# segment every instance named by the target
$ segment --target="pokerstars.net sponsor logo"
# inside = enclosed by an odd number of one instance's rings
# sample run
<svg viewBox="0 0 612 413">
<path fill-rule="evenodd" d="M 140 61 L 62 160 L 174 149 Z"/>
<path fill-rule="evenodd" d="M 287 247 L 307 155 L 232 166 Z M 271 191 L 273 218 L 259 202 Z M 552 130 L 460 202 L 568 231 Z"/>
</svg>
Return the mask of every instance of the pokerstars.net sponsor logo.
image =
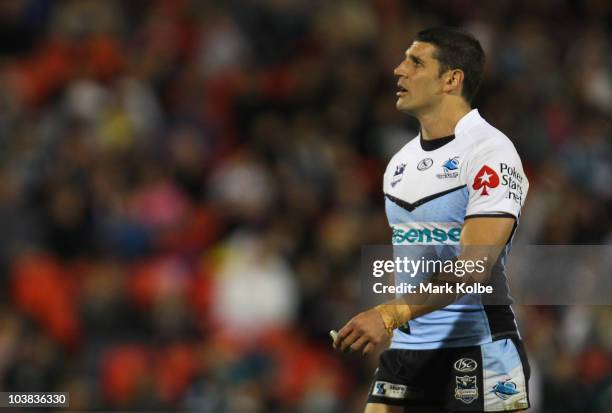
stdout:
<svg viewBox="0 0 612 413">
<path fill-rule="evenodd" d="M 507 187 L 506 198 L 511 199 L 517 203 L 522 204 L 524 193 L 523 186 L 525 179 L 520 170 L 503 162 L 499 164 L 499 174 L 492 168 L 485 164 L 481 168 L 476 175 L 472 187 L 474 190 L 479 191 L 480 196 L 489 196 L 489 190 L 496 188 L 501 185 L 503 187 Z"/>
<path fill-rule="evenodd" d="M 480 195 L 485 196 L 489 196 L 488 188 L 496 188 L 499 184 L 499 177 L 496 172 L 492 168 L 487 165 L 483 165 L 476 175 L 472 187 L 475 190 L 481 190 Z"/>
<path fill-rule="evenodd" d="M 523 184 L 524 186 L 525 179 L 520 170 L 514 167 L 510 166 L 505 163 L 500 163 L 500 171 L 502 175 L 501 180 L 501 185 L 508 187 L 508 191 L 506 197 L 514 201 L 519 204 L 522 204 L 524 195 Z"/>
</svg>

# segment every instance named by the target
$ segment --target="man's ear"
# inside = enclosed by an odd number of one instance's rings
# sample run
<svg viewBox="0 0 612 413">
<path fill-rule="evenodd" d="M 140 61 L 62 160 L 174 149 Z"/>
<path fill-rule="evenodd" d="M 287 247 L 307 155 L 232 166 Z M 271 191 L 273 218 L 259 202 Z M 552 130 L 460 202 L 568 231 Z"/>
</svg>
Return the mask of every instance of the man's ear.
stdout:
<svg viewBox="0 0 612 413">
<path fill-rule="evenodd" d="M 459 69 L 448 70 L 445 75 L 444 86 L 444 92 L 454 93 L 452 92 L 459 94 L 461 91 L 464 79 L 464 72 Z"/>
</svg>

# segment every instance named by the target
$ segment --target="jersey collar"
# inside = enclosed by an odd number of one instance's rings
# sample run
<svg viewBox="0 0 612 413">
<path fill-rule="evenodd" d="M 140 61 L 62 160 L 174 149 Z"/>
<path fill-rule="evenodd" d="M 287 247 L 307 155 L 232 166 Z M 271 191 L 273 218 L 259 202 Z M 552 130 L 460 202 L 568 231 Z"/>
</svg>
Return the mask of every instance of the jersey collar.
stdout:
<svg viewBox="0 0 612 413">
<path fill-rule="evenodd" d="M 472 109 L 458 121 L 455 127 L 455 134 L 456 136 L 462 132 L 483 121 L 483 119 L 480 115 L 477 109 Z"/>
<path fill-rule="evenodd" d="M 425 151 L 433 151 L 445 145 L 455 139 L 456 136 L 462 132 L 483 121 L 483 119 L 480 115 L 477 109 L 472 109 L 458 121 L 455 127 L 455 134 L 433 140 L 424 140 L 422 137 L 422 133 L 419 133 L 418 137 L 420 141 L 421 148 Z"/>
<path fill-rule="evenodd" d="M 424 140 L 420 132 L 419 136 L 421 148 L 425 151 L 432 151 L 437 149 L 445 145 L 455 139 L 455 135 L 451 135 L 444 137 L 439 138 L 432 140 Z"/>
</svg>

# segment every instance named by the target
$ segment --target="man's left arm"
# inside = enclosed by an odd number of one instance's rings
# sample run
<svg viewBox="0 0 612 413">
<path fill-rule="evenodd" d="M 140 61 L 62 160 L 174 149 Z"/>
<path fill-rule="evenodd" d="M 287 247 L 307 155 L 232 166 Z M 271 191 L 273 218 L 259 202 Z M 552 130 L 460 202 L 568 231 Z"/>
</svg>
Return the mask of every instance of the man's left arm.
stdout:
<svg viewBox="0 0 612 413">
<path fill-rule="evenodd" d="M 373 350 L 379 344 L 387 340 L 394 329 L 413 319 L 444 307 L 454 302 L 461 296 L 454 293 L 437 293 L 417 296 L 408 294 L 361 313 L 351 319 L 339 332 L 334 344 L 335 348 L 345 351 L 349 348 L 354 351 L 361 351 L 366 354 Z M 452 272 L 440 274 L 434 277 L 436 282 L 452 283 L 473 283 L 486 281 L 492 268 L 512 234 L 516 219 L 505 214 L 499 216 L 473 217 L 465 220 L 462 228 L 460 244 L 461 252 L 457 260 L 469 261 L 484 260 L 487 264 L 482 272 L 472 271 L 468 272 L 459 278 Z"/>
</svg>

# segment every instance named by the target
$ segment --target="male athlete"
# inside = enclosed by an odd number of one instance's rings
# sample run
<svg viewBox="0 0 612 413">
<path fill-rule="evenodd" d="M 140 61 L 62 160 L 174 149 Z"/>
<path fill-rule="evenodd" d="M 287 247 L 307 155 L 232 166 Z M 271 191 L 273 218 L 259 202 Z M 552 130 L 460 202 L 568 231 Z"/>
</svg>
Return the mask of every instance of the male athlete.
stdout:
<svg viewBox="0 0 612 413">
<path fill-rule="evenodd" d="M 469 34 L 451 28 L 434 28 L 419 32 L 394 73 L 398 78 L 397 109 L 418 118 L 420 125 L 420 134 L 408 143 L 391 159 L 384 176 L 384 190 L 387 216 L 393 232 L 394 248 L 455 248 L 460 258 L 467 258 L 469 246 L 488 246 L 486 278 L 505 297 L 509 298 L 504 270 L 505 261 L 528 189 L 528 182 L 514 146 L 506 136 L 483 119 L 471 103 L 480 85 L 484 63 L 484 53 L 478 41 Z M 391 338 L 391 347 L 383 352 L 369 394 L 365 413 L 482 412 L 521 412 L 529 407 L 528 392 L 529 369 L 511 305 L 486 305 L 480 294 L 432 294 L 430 298 L 415 304 L 401 294 L 394 300 L 357 315 L 340 330 L 334 342 L 336 348 L 369 353 L 377 345 Z M 448 280 L 453 278 L 451 273 L 432 275 Z M 484 281 L 473 274 L 463 279 Z M 396 282 L 403 277 L 396 273 Z"/>
</svg>

